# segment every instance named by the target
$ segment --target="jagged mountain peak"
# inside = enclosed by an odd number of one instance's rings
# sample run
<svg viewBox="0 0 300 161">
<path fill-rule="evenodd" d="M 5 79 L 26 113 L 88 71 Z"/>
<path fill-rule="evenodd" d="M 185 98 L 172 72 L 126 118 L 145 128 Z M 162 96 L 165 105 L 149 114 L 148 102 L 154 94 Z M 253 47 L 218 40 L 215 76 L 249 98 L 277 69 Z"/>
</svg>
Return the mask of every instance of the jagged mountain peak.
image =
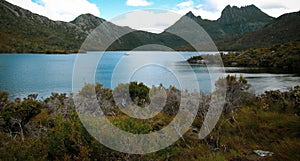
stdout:
<svg viewBox="0 0 300 161">
<path fill-rule="evenodd" d="M 185 16 L 190 18 L 193 19 L 201 19 L 202 20 L 201 16 L 197 16 L 191 11 L 189 11 L 189 12 L 185 14 Z"/>
<path fill-rule="evenodd" d="M 258 8 L 254 5 L 251 5 L 242 7 L 232 6 L 228 5 L 223 9 L 221 17 L 217 20 L 210 20 L 202 19 L 200 16 L 196 17 L 192 12 L 188 12 L 185 16 L 186 16 L 194 20 L 202 27 L 203 27 L 213 40 L 223 40 L 232 37 L 238 36 L 248 32 L 251 32 L 262 28 L 273 21 L 273 18 L 263 12 Z M 181 18 L 173 25 L 166 30 L 167 31 L 171 29 L 176 29 L 176 26 L 181 25 L 186 25 L 185 19 Z M 183 32 L 188 32 L 187 30 Z"/>
<path fill-rule="evenodd" d="M 194 12 L 190 11 L 189 12 L 184 15 L 191 18 L 196 17 L 193 13 Z"/>
<path fill-rule="evenodd" d="M 219 22 L 224 23 L 232 23 L 238 21 L 263 21 L 268 22 L 273 19 L 273 18 L 262 11 L 257 7 L 254 5 L 250 5 L 242 7 L 233 6 L 227 5 L 223 10 L 221 16 L 218 20 Z"/>
<path fill-rule="evenodd" d="M 255 11 L 253 10 L 261 11 L 258 7 L 252 4 L 250 5 L 248 5 L 240 7 L 228 5 L 223 9 L 223 12 L 235 10 L 251 10 Z"/>
</svg>

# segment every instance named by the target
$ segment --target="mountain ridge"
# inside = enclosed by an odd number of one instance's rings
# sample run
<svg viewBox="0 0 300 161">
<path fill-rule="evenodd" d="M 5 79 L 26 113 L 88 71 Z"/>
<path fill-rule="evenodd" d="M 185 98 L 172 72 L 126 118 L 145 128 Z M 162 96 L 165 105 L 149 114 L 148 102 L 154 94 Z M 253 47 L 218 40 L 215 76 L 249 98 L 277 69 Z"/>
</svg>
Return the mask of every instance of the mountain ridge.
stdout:
<svg viewBox="0 0 300 161">
<path fill-rule="evenodd" d="M 253 5 L 243 7 L 229 6 L 229 5 L 224 8 L 222 12 L 221 17 L 216 20 L 212 20 L 202 19 L 201 16 L 195 16 L 192 12 L 188 12 L 185 16 L 186 16 L 194 20 L 205 29 L 207 33 L 211 36 L 214 41 L 223 40 L 229 37 L 238 36 L 245 33 L 257 30 L 262 28 L 266 25 L 272 22 L 274 18 L 264 13 L 260 9 Z M 168 27 L 172 29 L 172 26 Z"/>
<path fill-rule="evenodd" d="M 156 44 L 166 46 L 175 50 L 191 51 L 196 50 L 184 40 L 168 32 L 175 28 L 179 32 L 188 32 L 185 28 L 179 29 L 177 26 L 184 17 L 189 17 L 205 29 L 205 30 L 216 43 L 219 49 L 224 50 L 236 50 L 241 48 L 244 44 L 238 42 L 249 43 L 249 41 L 254 41 L 253 38 L 243 41 L 244 37 L 251 37 L 251 33 L 274 28 L 282 28 L 282 23 L 274 27 L 274 24 L 282 18 L 280 17 L 275 19 L 261 11 L 260 9 L 253 5 L 243 7 L 229 6 L 225 7 L 220 18 L 216 20 L 212 20 L 202 19 L 201 16 L 196 16 L 191 12 L 188 13 L 160 34 L 156 34 L 132 29 L 128 27 L 118 26 L 106 20 L 90 14 L 84 14 L 80 15 L 70 22 L 57 21 L 53 21 L 46 17 L 36 14 L 17 6 L 3 0 L 0 0 L 0 31 L 0 53 L 77 53 L 83 43 L 91 32 L 100 25 L 104 23 L 106 25 L 99 29 L 102 34 L 110 39 L 114 37 L 123 36 L 114 42 L 107 48 L 93 48 L 85 50 L 131 50 L 140 46 L 144 46 L 150 44 Z M 268 39 L 268 43 L 257 44 L 257 46 L 268 45 L 274 42 Z M 293 41 L 294 37 L 288 39 L 280 37 L 281 40 Z M 161 49 L 145 48 L 142 50 L 159 50 Z M 298 31 L 290 25 L 289 27 L 291 31 Z M 292 14 L 290 19 L 295 19 Z M 298 21 L 299 14 L 295 17 Z M 276 40 L 276 44 L 281 42 Z M 187 33 L 192 35 L 194 33 Z"/>
<path fill-rule="evenodd" d="M 233 37 L 232 39 L 228 39 L 222 42 L 216 42 L 217 46 L 222 49 L 229 50 L 243 50 L 251 48 L 257 48 L 268 47 L 274 45 L 290 42 L 300 41 L 300 35 L 299 31 L 300 25 L 300 11 L 296 12 L 295 12 L 284 14 L 277 18 L 271 23 L 267 25 L 263 28 L 255 31 L 253 32 L 246 33 L 237 37 Z"/>
<path fill-rule="evenodd" d="M 50 51 L 61 52 L 58 50 L 70 50 L 67 48 L 74 48 L 79 45 L 76 41 L 81 41 L 85 39 L 85 35 L 73 31 L 79 30 L 76 25 L 67 22 L 57 21 L 53 21 L 46 17 L 35 14 L 27 10 L 21 8 L 15 5 L 13 5 L 3 0 L 0 0 L 0 13 L 1 11 L 0 20 L 0 33 L 1 37 L 0 42 L 1 46 L 1 51 L 16 52 L 45 52 Z M 58 48 L 59 44 L 67 44 L 59 46 Z M 72 30 L 72 32 L 68 31 Z"/>
</svg>

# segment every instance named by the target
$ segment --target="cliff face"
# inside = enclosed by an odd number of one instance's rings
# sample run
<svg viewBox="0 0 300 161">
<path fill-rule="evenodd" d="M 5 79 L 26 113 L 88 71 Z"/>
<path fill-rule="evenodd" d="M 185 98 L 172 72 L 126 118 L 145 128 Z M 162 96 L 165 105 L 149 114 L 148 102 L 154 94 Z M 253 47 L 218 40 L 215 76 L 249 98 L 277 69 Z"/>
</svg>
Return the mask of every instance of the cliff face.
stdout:
<svg viewBox="0 0 300 161">
<path fill-rule="evenodd" d="M 253 22 L 263 22 L 268 23 L 272 21 L 273 19 L 273 18 L 263 12 L 258 8 L 254 5 L 251 5 L 239 8 L 235 6 L 231 6 L 227 5 L 222 12 L 221 16 L 217 21 L 222 24 L 226 24 L 239 23 L 248 21 Z"/>
<path fill-rule="evenodd" d="M 236 36 L 249 32 L 261 29 L 262 28 L 266 25 L 273 21 L 274 18 L 271 17 L 260 10 L 260 9 L 253 5 L 248 6 L 239 8 L 235 6 L 231 7 L 232 6 L 227 6 L 222 12 L 222 13 L 221 17 L 215 22 L 220 25 L 224 32 L 228 34 L 228 36 Z"/>
</svg>

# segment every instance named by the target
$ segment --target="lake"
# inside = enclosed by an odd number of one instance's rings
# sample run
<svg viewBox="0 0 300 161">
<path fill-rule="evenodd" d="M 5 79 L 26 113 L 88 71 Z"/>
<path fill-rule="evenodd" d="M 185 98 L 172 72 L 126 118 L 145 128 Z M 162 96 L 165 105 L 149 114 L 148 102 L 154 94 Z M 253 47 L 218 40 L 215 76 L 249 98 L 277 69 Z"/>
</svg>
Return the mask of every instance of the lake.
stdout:
<svg viewBox="0 0 300 161">
<path fill-rule="evenodd" d="M 120 83 L 132 81 L 144 82 L 147 86 L 158 85 L 161 83 L 166 87 L 172 85 L 180 88 L 185 86 L 189 90 L 195 89 L 195 80 L 199 86 L 199 88 L 202 92 L 208 93 L 213 90 L 213 82 L 219 78 L 229 74 L 246 77 L 248 81 L 252 86 L 250 90 L 256 93 L 262 93 L 267 90 L 273 89 L 286 90 L 296 85 L 300 85 L 300 76 L 295 74 L 278 73 L 246 68 L 235 68 L 231 67 L 224 68 L 227 72 L 222 74 L 222 70 L 218 66 L 212 71 L 218 71 L 213 73 L 209 73 L 207 68 L 197 65 L 190 66 L 184 61 L 192 56 L 205 53 L 189 52 L 174 53 L 170 52 L 108 52 L 104 53 L 100 53 L 89 53 L 94 55 L 99 58 L 98 54 L 102 54 L 100 60 L 86 60 L 82 66 L 89 66 L 92 62 L 97 63 L 96 68 L 81 72 L 85 74 L 89 73 L 94 76 L 93 81 L 98 82 L 109 88 L 114 88 Z M 36 54 L 0 54 L 0 91 L 9 91 L 11 99 L 18 97 L 22 98 L 27 96 L 28 94 L 35 93 L 39 94 L 39 98 L 44 98 L 50 96 L 51 92 L 64 93 L 69 93 L 73 91 L 72 87 L 73 71 L 79 61 L 85 58 L 85 54 L 75 55 L 58 55 Z"/>
</svg>

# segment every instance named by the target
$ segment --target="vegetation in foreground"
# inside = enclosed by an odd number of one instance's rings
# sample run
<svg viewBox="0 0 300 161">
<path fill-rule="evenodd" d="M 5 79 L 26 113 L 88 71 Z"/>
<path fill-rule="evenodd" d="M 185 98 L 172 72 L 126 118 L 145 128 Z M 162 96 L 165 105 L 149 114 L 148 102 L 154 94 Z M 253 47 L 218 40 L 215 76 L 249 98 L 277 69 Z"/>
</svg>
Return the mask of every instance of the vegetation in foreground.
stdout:
<svg viewBox="0 0 300 161">
<path fill-rule="evenodd" d="M 51 97 L 41 101 L 36 99 L 37 95 L 33 94 L 23 99 L 8 100 L 8 92 L 0 92 L 0 160 L 7 160 L 300 160 L 300 155 L 299 151 L 300 143 L 300 87 L 298 86 L 285 92 L 275 91 L 268 91 L 261 95 L 256 96 L 246 91 L 249 86 L 244 78 L 238 78 L 234 76 L 229 76 L 218 81 L 217 86 L 223 83 L 227 84 L 226 104 L 219 122 L 210 135 L 200 141 L 197 134 L 209 105 L 211 95 L 199 94 L 199 111 L 191 129 L 179 140 L 169 147 L 154 153 L 143 155 L 131 155 L 115 151 L 107 148 L 92 137 L 81 124 L 75 109 L 73 99 L 65 94 L 59 94 L 53 93 Z M 177 112 L 179 107 L 180 91 L 173 87 L 165 88 L 161 86 L 152 88 L 164 88 L 167 95 L 167 101 L 163 110 L 156 116 L 148 120 L 132 119 L 121 112 L 113 101 L 112 90 L 103 87 L 99 84 L 95 85 L 87 84 L 80 93 L 88 96 L 91 88 L 95 89 L 99 104 L 109 120 L 120 129 L 134 133 L 147 133 L 158 130 L 168 125 Z M 140 83 L 133 82 L 128 85 L 131 98 L 135 104 L 142 106 L 148 103 L 149 88 Z M 264 150 L 273 152 L 272 156 L 261 157 L 253 153 L 254 150 Z"/>
</svg>

